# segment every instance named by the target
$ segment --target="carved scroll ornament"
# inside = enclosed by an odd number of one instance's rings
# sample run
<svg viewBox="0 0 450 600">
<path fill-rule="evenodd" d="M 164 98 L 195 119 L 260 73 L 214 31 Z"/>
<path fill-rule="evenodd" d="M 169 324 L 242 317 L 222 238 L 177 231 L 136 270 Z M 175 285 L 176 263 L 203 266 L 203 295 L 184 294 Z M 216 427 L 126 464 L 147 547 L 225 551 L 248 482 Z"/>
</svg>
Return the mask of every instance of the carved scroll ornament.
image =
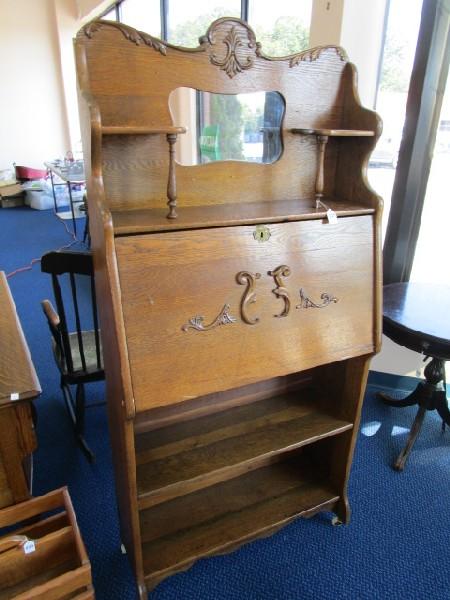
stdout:
<svg viewBox="0 0 450 600">
<path fill-rule="evenodd" d="M 122 23 L 118 22 L 103 20 L 96 20 L 87 24 L 83 29 L 84 33 L 88 38 L 92 38 L 95 33 L 104 27 L 110 27 L 115 28 L 121 32 L 126 39 L 137 45 L 143 44 L 154 49 L 164 56 L 167 54 L 167 48 L 161 41 L 144 32 L 135 29 Z"/>
<path fill-rule="evenodd" d="M 199 39 L 202 45 L 210 44 L 210 53 L 209 55 L 211 63 L 223 70 L 231 78 L 240 73 L 254 66 L 256 43 L 255 33 L 244 23 L 238 19 L 224 18 L 214 22 L 205 36 Z"/>
<path fill-rule="evenodd" d="M 257 42 L 254 31 L 242 20 L 232 17 L 224 17 L 213 22 L 205 35 L 200 37 L 200 47 L 194 48 L 181 48 L 165 43 L 149 34 L 119 22 L 98 19 L 88 23 L 82 30 L 87 38 L 92 38 L 94 34 L 104 27 L 116 28 L 126 39 L 136 45 L 144 45 L 154 49 L 162 55 L 166 57 L 168 48 L 175 48 L 184 52 L 208 52 L 211 63 L 217 66 L 231 78 L 244 71 L 254 66 L 256 57 L 271 61 L 289 61 L 290 68 L 298 65 L 303 62 L 310 62 L 318 60 L 322 53 L 328 50 L 334 50 L 343 62 L 348 60 L 346 53 L 341 47 L 332 45 L 317 47 L 300 52 L 290 56 L 272 57 L 263 53 L 261 44 Z"/>
<path fill-rule="evenodd" d="M 273 277 L 277 287 L 272 290 L 272 291 L 276 296 L 284 301 L 284 306 L 283 311 L 279 314 L 273 315 L 276 317 L 285 317 L 289 314 L 291 302 L 288 290 L 284 286 L 283 282 L 282 277 L 287 277 L 291 274 L 291 270 L 289 266 L 285 265 L 281 265 L 272 271 L 269 271 L 268 274 Z"/>
<path fill-rule="evenodd" d="M 247 271 L 241 271 L 236 276 L 236 281 L 241 285 L 248 285 L 241 301 L 241 317 L 244 322 L 250 325 L 254 325 L 260 321 L 258 316 L 252 318 L 247 313 L 249 305 L 256 302 L 256 280 L 261 277 L 261 273 L 251 273 Z"/>
<path fill-rule="evenodd" d="M 236 322 L 236 318 L 229 313 L 230 307 L 228 304 L 225 304 L 222 309 L 218 316 L 210 323 L 206 325 L 204 323 L 204 316 L 195 316 L 189 319 L 188 323 L 182 326 L 182 330 L 186 332 L 190 329 L 193 329 L 199 331 L 208 331 L 218 326 L 223 325 L 231 324 Z"/>
<path fill-rule="evenodd" d="M 298 66 L 302 62 L 311 62 L 319 59 L 322 53 L 328 50 L 334 50 L 341 60 L 344 61 L 348 60 L 347 54 L 344 49 L 338 46 L 332 45 L 325 46 L 320 46 L 309 49 L 298 53 L 290 57 L 289 58 L 289 66 L 291 67 Z"/>
<path fill-rule="evenodd" d="M 300 297 L 300 303 L 296 307 L 297 309 L 318 308 L 323 308 L 327 306 L 332 303 L 338 303 L 338 298 L 326 292 L 322 293 L 320 297 L 322 301 L 321 303 L 317 303 L 311 300 L 306 294 L 302 287 L 299 291 Z"/>
</svg>

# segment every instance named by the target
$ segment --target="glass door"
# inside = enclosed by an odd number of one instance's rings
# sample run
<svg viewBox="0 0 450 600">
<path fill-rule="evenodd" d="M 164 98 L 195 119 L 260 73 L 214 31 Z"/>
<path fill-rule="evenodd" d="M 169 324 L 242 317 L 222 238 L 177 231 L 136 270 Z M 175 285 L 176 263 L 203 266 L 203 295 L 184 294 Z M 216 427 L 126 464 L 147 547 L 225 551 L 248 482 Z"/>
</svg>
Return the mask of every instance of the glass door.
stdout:
<svg viewBox="0 0 450 600">
<path fill-rule="evenodd" d="M 384 199 L 384 209 L 382 227 L 383 239 L 386 230 L 401 138 L 405 119 L 406 101 L 417 42 L 422 8 L 422 0 L 390 0 L 388 3 L 385 36 L 375 108 L 383 120 L 383 132 L 370 159 L 368 176 L 372 186 Z"/>
<path fill-rule="evenodd" d="M 414 257 L 410 280 L 431 283 L 450 284 L 450 249 L 449 240 L 450 206 L 447 178 L 450 170 L 450 87 L 447 79 L 436 138 L 432 162 L 424 203 L 419 234 Z"/>
</svg>

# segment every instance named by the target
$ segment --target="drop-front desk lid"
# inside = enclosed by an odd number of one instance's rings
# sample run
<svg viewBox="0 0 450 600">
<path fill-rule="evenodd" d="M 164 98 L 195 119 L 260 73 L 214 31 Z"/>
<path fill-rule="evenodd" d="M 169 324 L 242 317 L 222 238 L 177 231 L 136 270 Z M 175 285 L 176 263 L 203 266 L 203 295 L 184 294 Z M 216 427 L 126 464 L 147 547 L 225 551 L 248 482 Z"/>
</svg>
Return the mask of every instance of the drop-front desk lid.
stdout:
<svg viewBox="0 0 450 600">
<path fill-rule="evenodd" d="M 115 242 L 125 329 L 136 410 L 141 411 L 252 383 L 276 376 L 296 372 L 322 364 L 374 352 L 374 215 L 343 217 L 332 224 L 323 219 L 283 223 L 177 231 L 116 237 Z"/>
</svg>

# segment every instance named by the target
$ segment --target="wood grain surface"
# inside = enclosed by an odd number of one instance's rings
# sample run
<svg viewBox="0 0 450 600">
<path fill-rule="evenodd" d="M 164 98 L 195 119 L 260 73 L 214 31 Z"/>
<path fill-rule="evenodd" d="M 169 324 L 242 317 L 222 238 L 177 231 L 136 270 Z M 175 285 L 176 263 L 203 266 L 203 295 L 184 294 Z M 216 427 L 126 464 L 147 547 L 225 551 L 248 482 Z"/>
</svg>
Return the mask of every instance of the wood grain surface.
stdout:
<svg viewBox="0 0 450 600">
<path fill-rule="evenodd" d="M 233 203 L 229 204 L 183 207 L 178 207 L 177 211 L 178 215 L 177 219 L 169 222 L 166 217 L 167 209 L 155 208 L 128 210 L 113 210 L 112 215 L 115 235 L 123 235 L 161 231 L 172 231 L 180 229 L 194 229 L 212 227 L 271 223 L 318 219 L 325 219 L 327 207 L 333 210 L 337 216 L 354 216 L 374 213 L 374 209 L 360 204 L 349 204 L 342 200 L 331 198 L 323 198 L 323 205 L 316 209 L 314 198 L 282 201 L 255 202 L 241 205 Z"/>
<path fill-rule="evenodd" d="M 354 74 L 342 52 L 332 47 L 320 49 L 314 54 L 287 58 L 283 60 L 273 60 L 253 50 L 243 50 L 253 66 L 231 77 L 211 60 L 211 52 L 223 56 L 225 37 L 231 23 L 244 43 L 249 31 L 239 22 L 219 23 L 211 38 L 218 41 L 209 49 L 207 44 L 194 51 L 184 51 L 163 43 L 165 50 L 163 54 L 144 43 L 131 43 L 119 28 L 105 24 L 79 33 L 77 39 L 78 63 L 88 65 L 88 86 L 101 114 L 102 127 L 129 127 L 144 126 L 162 129 L 175 126 L 191 126 L 191 123 L 173 123 L 168 101 L 171 92 L 181 86 L 217 93 L 233 94 L 260 91 L 278 91 L 284 98 L 286 109 L 282 125 L 283 154 L 274 164 L 253 164 L 239 161 L 213 162 L 203 165 L 177 167 L 178 205 L 183 206 L 260 201 L 266 197 L 273 200 L 285 200 L 311 196 L 313 192 L 313 177 L 318 165 L 315 140 L 292 133 L 293 128 L 341 130 L 357 129 L 369 132 L 373 136 L 361 138 L 358 143 L 360 164 L 373 148 L 381 127 L 375 112 L 368 113 L 364 123 L 357 121 L 364 111 L 360 106 L 350 114 L 346 109 L 353 91 Z M 167 142 L 164 135 L 105 136 L 102 146 L 102 168 L 108 206 L 115 209 L 165 206 L 168 164 Z M 351 153 L 356 140 L 348 139 L 332 141 L 327 148 L 325 190 L 326 195 L 341 195 L 334 176 L 342 141 Z M 370 201 L 377 203 L 375 195 Z"/>
<path fill-rule="evenodd" d="M 325 363 L 374 351 L 372 315 L 374 311 L 372 217 L 341 218 L 335 226 L 319 221 L 270 225 L 271 238 L 263 244 L 255 240 L 253 227 L 229 228 L 139 236 L 115 239 L 128 349 L 135 402 L 139 411 L 309 368 Z M 274 281 L 267 273 L 282 264 L 290 265 L 292 273 L 287 282 L 293 305 L 298 305 L 300 287 L 319 302 L 322 293 L 332 293 L 339 301 L 324 308 L 292 309 L 286 318 L 274 318 L 280 304 L 272 292 Z M 256 285 L 256 301 L 248 310 L 260 319 L 256 325 L 247 325 L 240 316 L 241 299 L 246 290 L 235 282 L 236 274 L 243 270 L 261 273 Z M 236 323 L 220 326 L 209 331 L 183 330 L 183 326 L 194 316 L 203 315 L 206 323 L 213 320 L 226 303 Z"/>
<path fill-rule="evenodd" d="M 352 428 L 352 423 L 337 419 L 319 410 L 313 390 L 305 390 L 302 397 L 297 391 L 288 396 L 276 396 L 266 400 L 235 408 L 193 421 L 139 435 L 136 441 L 139 505 L 141 509 L 231 478 L 272 463 L 281 454 L 331 435 L 335 435 Z"/>
<path fill-rule="evenodd" d="M 39 383 L 15 308 L 15 307 L 4 272 L 0 272 L 0 300 L 2 309 L 0 317 L 0 507 L 26 500 L 30 494 L 31 480 L 31 471 L 25 462 L 32 460 L 31 454 L 37 448 L 37 443 L 30 403 L 41 391 Z"/>
<path fill-rule="evenodd" d="M 148 582 L 151 586 L 170 573 L 190 565 L 198 557 L 228 551 L 261 535 L 266 535 L 300 515 L 312 506 L 330 505 L 338 499 L 332 488 L 327 485 L 317 472 L 313 475 L 302 462 L 294 460 L 290 462 L 279 463 L 260 469 L 227 482 L 143 511 L 140 516 L 143 535 L 143 546 L 144 564 Z"/>
<path fill-rule="evenodd" d="M 17 394 L 17 400 L 33 398 L 40 394 L 41 389 L 25 338 L 16 312 L 14 303 L 4 272 L 0 272 L 0 304 L 2 308 L 0 315 L 0 408 L 12 402 L 11 394 Z"/>
<path fill-rule="evenodd" d="M 35 542 L 35 550 L 27 555 L 20 544 L 0 554 L 0 600 L 7 599 L 27 600 L 32 598 L 44 600 L 64 600 L 75 597 L 76 593 L 88 592 L 93 599 L 93 593 L 90 564 L 80 534 L 69 495 L 65 487 L 43 496 L 0 510 L 0 527 L 7 527 L 11 530 L 0 538 L 0 543 L 7 543 L 11 535 L 23 536 Z M 43 516 L 56 509 L 64 510 L 51 516 Z M 27 520 L 31 520 L 28 524 L 20 525 Z"/>
</svg>

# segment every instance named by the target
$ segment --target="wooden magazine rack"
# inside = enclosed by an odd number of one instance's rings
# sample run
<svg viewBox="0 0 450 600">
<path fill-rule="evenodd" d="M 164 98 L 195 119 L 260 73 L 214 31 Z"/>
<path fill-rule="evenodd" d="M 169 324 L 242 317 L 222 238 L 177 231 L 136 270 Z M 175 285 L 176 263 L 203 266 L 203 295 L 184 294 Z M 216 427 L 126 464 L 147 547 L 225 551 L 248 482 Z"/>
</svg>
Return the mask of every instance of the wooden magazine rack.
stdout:
<svg viewBox="0 0 450 600">
<path fill-rule="evenodd" d="M 271 532 L 297 517 L 331 509 L 339 521 L 348 522 L 350 515 L 347 486 L 370 358 L 381 346 L 381 199 L 367 186 L 366 165 L 382 126 L 376 114 L 360 105 L 355 87 L 355 70 L 339 47 L 319 47 L 285 58 L 267 58 L 249 26 L 236 18 L 214 21 L 196 49 L 177 48 L 117 22 L 95 21 L 79 32 L 75 44 L 92 239 L 101 321 L 111 433 L 122 538 L 134 568 L 141 598 L 162 579 L 189 566 L 199 558 L 226 551 Z M 277 90 L 285 99 L 281 157 L 270 165 L 223 160 L 195 166 L 180 166 L 173 157 L 177 136 L 186 130 L 186 123 L 173 123 L 168 101 L 171 91 L 181 86 L 222 94 Z"/>
<path fill-rule="evenodd" d="M 62 488 L 52 492 L 0 510 L 0 600 L 95 600 L 90 564 L 80 532 L 67 488 Z"/>
</svg>

